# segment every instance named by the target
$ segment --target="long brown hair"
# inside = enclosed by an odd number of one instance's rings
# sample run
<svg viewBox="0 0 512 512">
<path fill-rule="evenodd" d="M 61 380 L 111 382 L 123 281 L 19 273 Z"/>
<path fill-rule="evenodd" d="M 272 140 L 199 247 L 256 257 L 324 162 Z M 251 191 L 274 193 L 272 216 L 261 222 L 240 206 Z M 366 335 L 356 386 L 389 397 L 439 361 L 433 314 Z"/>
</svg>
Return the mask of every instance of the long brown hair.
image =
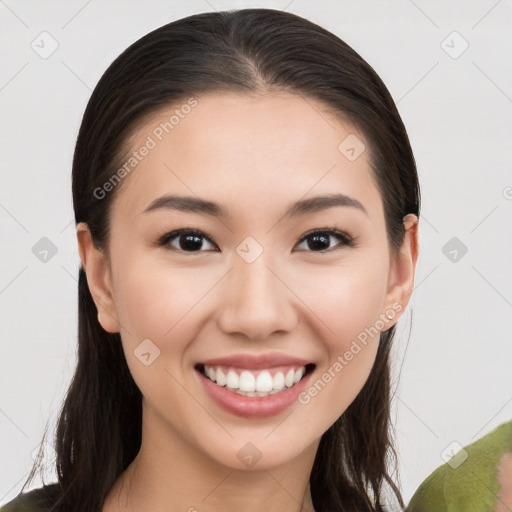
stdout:
<svg viewBox="0 0 512 512">
<path fill-rule="evenodd" d="M 110 209 L 116 190 L 100 198 L 94 192 L 112 176 L 122 163 L 130 136 L 144 119 L 166 106 L 201 93 L 228 91 L 244 94 L 273 91 L 286 91 L 318 100 L 361 131 L 370 150 L 372 170 L 383 199 L 389 245 L 396 252 L 404 240 L 403 217 L 411 212 L 419 217 L 420 196 L 416 166 L 406 131 L 390 94 L 374 69 L 348 45 L 329 31 L 297 15 L 272 9 L 244 9 L 193 15 L 162 26 L 133 43 L 111 64 L 98 83 L 87 105 L 77 139 L 73 162 L 72 181 L 75 221 L 87 223 L 97 248 L 108 249 Z M 82 266 L 79 273 L 77 366 L 59 415 L 55 439 L 57 482 L 46 487 L 47 504 L 52 512 L 95 512 L 100 510 L 115 481 L 134 459 L 141 445 L 142 396 L 126 364 L 119 333 L 109 334 L 100 325 Z M 311 494 L 316 511 L 381 511 L 386 509 L 384 486 L 388 485 L 403 510 L 404 505 L 399 489 L 389 473 L 389 462 L 396 462 L 390 418 L 390 386 L 389 353 L 395 330 L 395 326 L 381 333 L 376 359 L 368 379 L 359 394 L 338 420 L 323 434 L 310 477 Z M 24 487 L 33 479 L 39 458 L 34 465 Z"/>
</svg>

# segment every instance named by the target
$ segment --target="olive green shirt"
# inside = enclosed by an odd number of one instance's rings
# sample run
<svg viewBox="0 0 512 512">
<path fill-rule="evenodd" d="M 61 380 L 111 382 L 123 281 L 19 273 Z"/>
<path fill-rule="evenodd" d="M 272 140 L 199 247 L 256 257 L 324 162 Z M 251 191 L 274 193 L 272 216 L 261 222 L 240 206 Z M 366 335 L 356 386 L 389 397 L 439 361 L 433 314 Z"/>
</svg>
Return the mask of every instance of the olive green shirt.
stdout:
<svg viewBox="0 0 512 512">
<path fill-rule="evenodd" d="M 407 512 L 492 512 L 496 510 L 512 510 L 511 504 L 507 503 L 510 508 L 504 508 L 505 504 L 500 498 L 504 496 L 500 493 L 504 482 L 500 482 L 498 467 L 508 453 L 512 456 L 512 421 L 502 424 L 488 434 L 462 449 L 447 462 L 431 473 L 422 483 L 416 491 L 407 508 Z M 512 489 L 512 475 L 510 471 L 505 476 L 507 489 Z"/>
<path fill-rule="evenodd" d="M 500 483 L 498 477 L 498 466 L 504 455 L 508 452 L 512 454 L 512 421 L 499 426 L 495 430 L 466 447 L 426 478 L 416 491 L 407 508 L 407 512 L 494 512 L 499 502 Z M 21 494 L 0 508 L 0 512 L 48 512 L 56 495 L 56 483 L 52 485 L 38 488 Z"/>
<path fill-rule="evenodd" d="M 55 499 L 57 484 L 51 484 L 28 491 L 20 494 L 0 508 L 0 512 L 47 512 L 52 506 Z"/>
</svg>

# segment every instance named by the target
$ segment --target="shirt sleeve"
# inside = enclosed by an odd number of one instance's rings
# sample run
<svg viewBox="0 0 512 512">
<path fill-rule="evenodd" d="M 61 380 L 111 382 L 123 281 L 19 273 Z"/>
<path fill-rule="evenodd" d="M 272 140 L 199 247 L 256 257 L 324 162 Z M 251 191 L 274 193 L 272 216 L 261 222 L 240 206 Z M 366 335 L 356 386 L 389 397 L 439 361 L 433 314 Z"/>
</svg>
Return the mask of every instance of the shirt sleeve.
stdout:
<svg viewBox="0 0 512 512">
<path fill-rule="evenodd" d="M 459 451 L 446 463 L 439 467 L 423 481 L 414 494 L 407 508 L 407 512 L 493 512 L 499 508 L 499 503 L 501 486 L 498 480 L 498 467 L 505 454 L 512 453 L 512 421 L 501 425 L 490 433 Z"/>
</svg>

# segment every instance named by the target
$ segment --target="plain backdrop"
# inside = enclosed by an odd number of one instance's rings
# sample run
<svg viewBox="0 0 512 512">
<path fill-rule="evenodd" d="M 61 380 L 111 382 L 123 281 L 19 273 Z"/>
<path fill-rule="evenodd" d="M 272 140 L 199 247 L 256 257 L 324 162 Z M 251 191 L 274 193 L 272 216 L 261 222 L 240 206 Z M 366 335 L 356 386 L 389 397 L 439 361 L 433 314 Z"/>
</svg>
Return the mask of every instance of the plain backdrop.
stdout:
<svg viewBox="0 0 512 512">
<path fill-rule="evenodd" d="M 0 76 L 0 154 L 2 166 L 0 197 L 1 245 L 0 286 L 1 355 L 0 424 L 0 504 L 16 496 L 29 471 L 47 423 L 51 431 L 75 366 L 77 326 L 76 300 L 79 263 L 71 198 L 71 165 L 74 145 L 84 108 L 96 83 L 111 62 L 131 43 L 164 23 L 196 13 L 247 7 L 268 7 L 296 13 L 332 31 L 361 54 L 380 75 L 393 96 L 409 134 L 419 170 L 423 198 L 420 226 L 421 251 L 411 306 L 403 319 L 393 358 L 394 401 L 393 410 L 403 495 L 407 501 L 423 479 L 457 446 L 468 444 L 512 417 L 512 229 L 512 129 L 512 4 L 510 0 L 452 1 L 399 0 L 393 1 L 203 1 L 1 1 L 0 6 L 1 69 Z M 49 251 L 42 259 L 41 246 Z"/>
</svg>

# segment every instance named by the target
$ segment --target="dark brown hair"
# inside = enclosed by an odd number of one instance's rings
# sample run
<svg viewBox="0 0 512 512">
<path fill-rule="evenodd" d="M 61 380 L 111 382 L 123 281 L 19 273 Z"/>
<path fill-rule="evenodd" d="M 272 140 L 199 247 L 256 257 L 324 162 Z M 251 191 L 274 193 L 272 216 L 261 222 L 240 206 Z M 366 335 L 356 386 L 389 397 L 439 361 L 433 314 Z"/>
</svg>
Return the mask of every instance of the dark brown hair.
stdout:
<svg viewBox="0 0 512 512">
<path fill-rule="evenodd" d="M 245 9 L 193 15 L 162 26 L 133 43 L 111 64 L 96 86 L 85 110 L 74 153 L 72 180 L 75 221 L 87 223 L 97 248 L 108 249 L 109 213 L 116 190 L 99 199 L 93 191 L 108 181 L 122 163 L 130 137 L 143 121 L 163 108 L 193 96 L 216 91 L 254 94 L 281 90 L 317 100 L 362 132 L 371 156 L 371 167 L 383 200 L 389 244 L 393 251 L 399 250 L 404 238 L 403 217 L 411 212 L 419 217 L 420 197 L 416 165 L 405 128 L 390 94 L 374 69 L 348 45 L 332 33 L 298 15 L 271 9 Z M 134 459 L 141 445 L 142 406 L 141 394 L 128 369 L 119 334 L 110 334 L 101 327 L 83 268 L 79 268 L 79 324 L 77 366 L 61 410 L 55 434 L 56 466 L 58 482 L 46 487 L 48 504 L 52 512 L 95 512 L 100 510 L 115 481 Z M 338 511 L 385 511 L 384 485 L 388 485 L 400 506 L 404 507 L 400 492 L 388 469 L 389 462 L 397 460 L 391 437 L 389 353 L 395 330 L 394 326 L 381 334 L 376 359 L 368 379 L 360 393 L 337 421 L 323 434 L 310 477 L 312 499 L 317 512 Z M 37 460 L 25 485 L 33 479 Z"/>
</svg>

